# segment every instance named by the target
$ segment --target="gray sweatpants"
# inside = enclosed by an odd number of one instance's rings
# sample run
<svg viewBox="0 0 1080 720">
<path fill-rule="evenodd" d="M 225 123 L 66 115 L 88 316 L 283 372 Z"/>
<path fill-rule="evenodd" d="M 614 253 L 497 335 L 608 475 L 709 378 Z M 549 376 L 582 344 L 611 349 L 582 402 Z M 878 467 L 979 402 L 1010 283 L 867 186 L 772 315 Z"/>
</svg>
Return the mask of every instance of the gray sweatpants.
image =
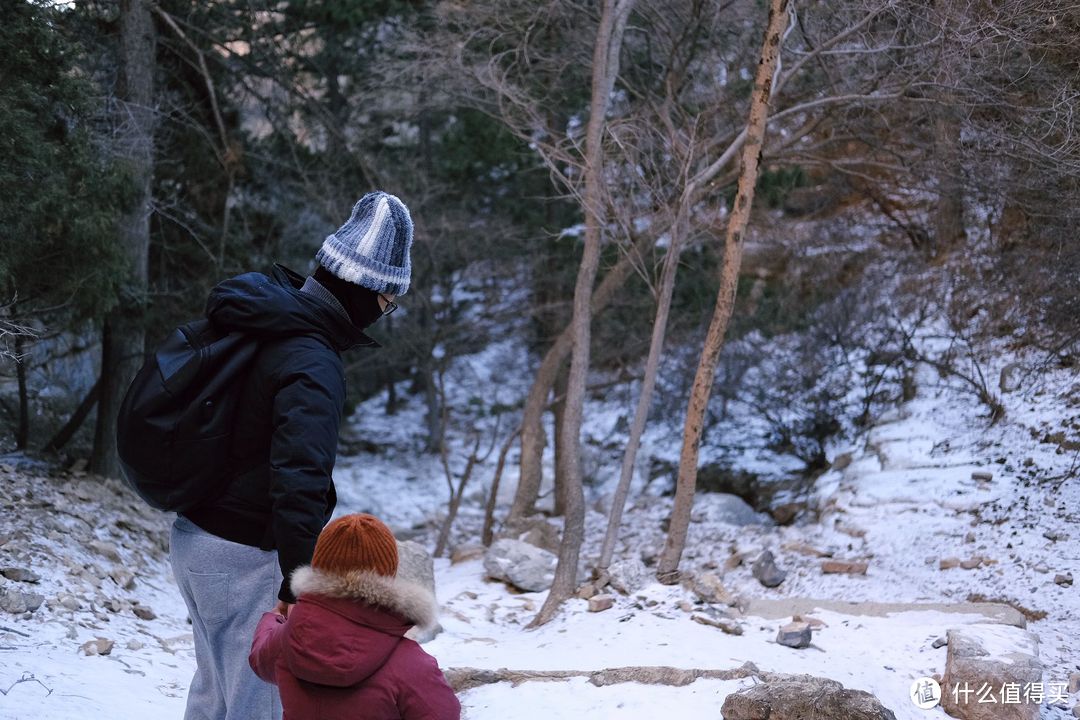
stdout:
<svg viewBox="0 0 1080 720">
<path fill-rule="evenodd" d="M 178 515 L 171 532 L 170 559 L 175 577 L 188 609 L 192 621 L 197 668 L 188 693 L 185 720 L 280 720 L 282 712 L 277 688 L 260 680 L 249 667 L 248 657 L 255 628 L 262 614 L 273 608 L 282 578 L 276 552 L 227 541 L 203 530 L 186 518 Z"/>
</svg>

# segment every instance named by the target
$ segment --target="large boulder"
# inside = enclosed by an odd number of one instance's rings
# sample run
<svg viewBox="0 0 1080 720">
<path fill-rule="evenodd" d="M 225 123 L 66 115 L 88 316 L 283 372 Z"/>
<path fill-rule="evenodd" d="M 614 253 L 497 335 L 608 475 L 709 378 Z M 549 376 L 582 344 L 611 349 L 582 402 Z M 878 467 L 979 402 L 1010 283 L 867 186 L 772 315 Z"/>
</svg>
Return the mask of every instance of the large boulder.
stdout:
<svg viewBox="0 0 1080 720">
<path fill-rule="evenodd" d="M 1040 703 L 1025 701 L 1024 688 L 1042 682 L 1042 665 L 1038 658 L 1038 638 L 1028 630 L 1004 624 L 978 623 L 948 629 L 947 634 L 947 659 L 942 681 L 942 707 L 949 715 L 966 720 L 1033 720 L 1040 715 Z"/>
<path fill-rule="evenodd" d="M 436 592 L 433 557 L 425 547 L 414 541 L 408 540 L 397 540 L 399 563 L 397 577 L 417 584 L 425 588 L 437 597 Z M 414 627 L 407 633 L 407 637 L 421 643 L 425 643 L 435 638 L 443 629 L 437 622 L 434 627 L 428 628 Z"/>
<path fill-rule="evenodd" d="M 489 577 L 506 582 L 522 590 L 536 592 L 549 589 L 553 584 L 557 555 L 520 540 L 504 538 L 494 542 L 485 555 L 484 560 L 484 568 Z"/>
<path fill-rule="evenodd" d="M 650 573 L 642 560 L 636 556 L 631 557 L 614 562 L 608 567 L 609 583 L 612 588 L 624 595 L 630 595 L 641 589 L 652 581 Z"/>
<path fill-rule="evenodd" d="M 769 680 L 738 691 L 726 697 L 721 708 L 722 717 L 726 720 L 801 720 L 805 718 L 827 718 L 831 720 L 895 720 L 895 715 L 883 706 L 875 696 L 865 691 L 846 689 L 838 681 L 807 675 L 792 675 Z"/>
<path fill-rule="evenodd" d="M 512 523 L 505 524 L 497 535 L 497 539 L 507 538 L 521 541 L 548 551 L 558 554 L 561 542 L 561 531 L 560 527 L 541 516 L 533 516 L 517 520 Z"/>
</svg>

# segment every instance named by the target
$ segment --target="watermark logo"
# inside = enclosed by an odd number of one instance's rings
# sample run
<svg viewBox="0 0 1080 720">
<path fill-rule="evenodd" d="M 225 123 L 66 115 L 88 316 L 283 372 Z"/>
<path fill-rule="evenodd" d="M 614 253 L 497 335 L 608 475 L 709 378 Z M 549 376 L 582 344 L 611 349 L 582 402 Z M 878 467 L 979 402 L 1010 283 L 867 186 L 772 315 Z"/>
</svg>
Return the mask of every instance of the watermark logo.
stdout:
<svg viewBox="0 0 1080 720">
<path fill-rule="evenodd" d="M 915 680 L 912 684 L 910 690 L 910 696 L 914 704 L 921 709 L 931 709 L 937 706 L 941 700 L 941 688 L 938 682 L 932 677 L 922 677 Z"/>
</svg>

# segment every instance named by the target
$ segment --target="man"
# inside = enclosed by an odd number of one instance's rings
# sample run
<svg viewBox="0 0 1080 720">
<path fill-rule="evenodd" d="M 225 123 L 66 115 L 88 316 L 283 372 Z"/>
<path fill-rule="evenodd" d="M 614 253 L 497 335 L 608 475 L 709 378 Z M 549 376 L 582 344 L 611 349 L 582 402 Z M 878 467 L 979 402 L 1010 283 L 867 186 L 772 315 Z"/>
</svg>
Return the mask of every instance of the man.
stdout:
<svg viewBox="0 0 1080 720">
<path fill-rule="evenodd" d="M 234 435 L 228 486 L 221 496 L 178 516 L 171 533 L 170 561 L 193 623 L 197 667 L 188 695 L 185 720 L 234 720 L 280 718 L 281 708 L 276 689 L 255 677 L 247 661 L 253 633 L 263 611 L 277 598 L 276 611 L 286 615 L 295 600 L 288 581 L 293 569 L 310 563 L 317 538 L 337 503 L 332 477 L 346 386 L 340 351 L 357 346 L 379 346 L 363 330 L 396 308 L 393 300 L 407 291 L 411 276 L 410 252 L 413 228 L 409 211 L 398 198 L 383 192 L 372 192 L 357 202 L 348 221 L 321 244 L 316 272 L 307 279 L 277 264 L 271 276 L 251 272 L 220 283 L 210 294 L 205 314 L 216 326 L 259 336 L 260 348 L 244 384 Z"/>
</svg>

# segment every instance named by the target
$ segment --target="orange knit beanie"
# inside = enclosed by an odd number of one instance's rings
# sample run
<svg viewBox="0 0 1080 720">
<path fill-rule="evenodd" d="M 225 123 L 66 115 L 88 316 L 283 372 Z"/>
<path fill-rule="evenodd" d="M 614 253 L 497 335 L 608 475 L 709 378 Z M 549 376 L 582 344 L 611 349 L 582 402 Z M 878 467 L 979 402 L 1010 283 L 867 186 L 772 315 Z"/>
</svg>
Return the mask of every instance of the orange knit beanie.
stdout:
<svg viewBox="0 0 1080 720">
<path fill-rule="evenodd" d="M 316 569 L 337 574 L 360 570 L 371 571 L 384 576 L 396 576 L 398 564 L 397 546 L 393 534 L 385 524 L 372 515 L 358 513 L 343 516 L 329 523 L 318 537 L 311 565 Z"/>
</svg>

